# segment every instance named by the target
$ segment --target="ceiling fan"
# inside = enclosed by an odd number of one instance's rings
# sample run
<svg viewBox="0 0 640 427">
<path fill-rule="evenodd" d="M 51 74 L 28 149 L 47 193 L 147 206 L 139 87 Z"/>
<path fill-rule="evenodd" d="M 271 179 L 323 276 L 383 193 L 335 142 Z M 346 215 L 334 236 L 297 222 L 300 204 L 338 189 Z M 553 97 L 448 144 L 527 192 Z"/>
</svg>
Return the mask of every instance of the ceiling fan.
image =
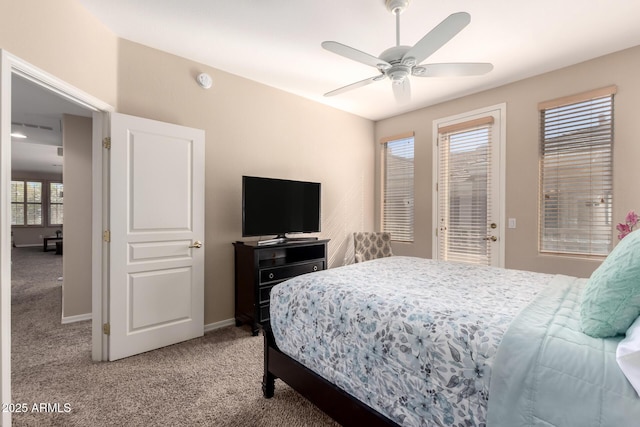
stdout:
<svg viewBox="0 0 640 427">
<path fill-rule="evenodd" d="M 424 77 L 466 76 L 485 74 L 493 69 L 493 65 L 489 63 L 440 63 L 419 65 L 450 40 L 470 23 L 470 15 L 465 12 L 458 12 L 450 15 L 428 33 L 412 47 L 400 45 L 400 25 L 399 16 L 408 6 L 411 0 L 385 0 L 386 8 L 395 15 L 396 23 L 396 46 L 390 48 L 381 53 L 379 58 L 351 47 L 334 41 L 323 41 L 322 48 L 352 60 L 377 68 L 380 73 L 374 76 L 337 89 L 324 94 L 324 96 L 332 96 L 382 80 L 388 77 L 392 82 L 393 93 L 397 102 L 402 103 L 407 102 L 411 96 L 409 76 Z"/>
</svg>

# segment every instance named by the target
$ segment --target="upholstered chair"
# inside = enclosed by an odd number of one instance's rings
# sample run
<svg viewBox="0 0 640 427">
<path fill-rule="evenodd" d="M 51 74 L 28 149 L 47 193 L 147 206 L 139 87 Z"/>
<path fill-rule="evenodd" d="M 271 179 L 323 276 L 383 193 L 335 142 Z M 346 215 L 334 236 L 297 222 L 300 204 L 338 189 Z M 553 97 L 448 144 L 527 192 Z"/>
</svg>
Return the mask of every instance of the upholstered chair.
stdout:
<svg viewBox="0 0 640 427">
<path fill-rule="evenodd" d="M 391 247 L 391 237 L 389 233 L 385 232 L 353 232 L 354 242 L 355 261 L 356 263 L 383 257 L 388 257 L 393 255 Z"/>
</svg>

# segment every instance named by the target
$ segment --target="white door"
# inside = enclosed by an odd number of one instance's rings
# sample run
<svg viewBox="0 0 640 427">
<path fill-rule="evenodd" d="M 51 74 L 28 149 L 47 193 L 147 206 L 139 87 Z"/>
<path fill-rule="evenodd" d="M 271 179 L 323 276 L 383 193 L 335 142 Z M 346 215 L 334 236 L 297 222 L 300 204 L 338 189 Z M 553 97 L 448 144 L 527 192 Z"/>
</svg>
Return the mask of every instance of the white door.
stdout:
<svg viewBox="0 0 640 427">
<path fill-rule="evenodd" d="M 109 225 L 110 231 L 109 256 L 109 321 L 108 348 L 109 360 L 114 360 L 202 336 L 204 329 L 204 131 L 120 114 L 111 114 L 111 124 Z"/>
<path fill-rule="evenodd" d="M 495 266 L 504 266 L 504 216 L 503 212 L 504 176 L 503 118 L 505 106 L 501 106 L 469 113 L 459 116 L 434 122 L 434 132 L 437 143 L 434 158 L 434 180 L 436 184 L 434 202 L 435 234 L 434 257 L 443 260 Z"/>
</svg>

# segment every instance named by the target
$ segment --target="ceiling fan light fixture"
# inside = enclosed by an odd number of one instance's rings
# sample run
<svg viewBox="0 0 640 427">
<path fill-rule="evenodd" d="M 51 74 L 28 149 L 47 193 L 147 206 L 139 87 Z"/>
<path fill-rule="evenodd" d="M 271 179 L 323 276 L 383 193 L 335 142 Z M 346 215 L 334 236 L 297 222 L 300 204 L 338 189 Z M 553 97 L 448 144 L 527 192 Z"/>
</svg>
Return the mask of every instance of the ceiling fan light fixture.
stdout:
<svg viewBox="0 0 640 427">
<path fill-rule="evenodd" d="M 400 84 L 406 79 L 408 74 L 406 71 L 402 70 L 397 70 L 389 74 L 389 77 L 393 84 Z"/>
</svg>

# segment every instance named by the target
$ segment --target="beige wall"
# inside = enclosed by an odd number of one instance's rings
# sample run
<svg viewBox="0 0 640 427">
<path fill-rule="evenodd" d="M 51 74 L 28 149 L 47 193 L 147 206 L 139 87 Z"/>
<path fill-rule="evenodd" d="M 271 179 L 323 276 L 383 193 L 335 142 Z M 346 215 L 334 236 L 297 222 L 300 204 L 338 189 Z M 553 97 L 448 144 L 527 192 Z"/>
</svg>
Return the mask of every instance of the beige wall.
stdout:
<svg viewBox="0 0 640 427">
<path fill-rule="evenodd" d="M 92 119 L 88 118 L 69 115 L 64 115 L 62 124 L 63 134 L 64 160 L 63 172 L 64 182 L 64 223 L 63 278 L 62 313 L 63 318 L 91 313 L 91 264 L 92 174 L 91 168 L 92 152 Z"/>
<path fill-rule="evenodd" d="M 614 84 L 619 87 L 614 103 L 614 223 L 621 222 L 629 209 L 640 209 L 640 192 L 638 188 L 640 169 L 637 165 L 640 154 L 638 139 L 640 132 L 640 80 L 637 75 L 640 64 L 640 46 L 580 64 L 444 103 L 380 121 L 376 123 L 376 139 L 409 131 L 415 131 L 416 238 L 413 244 L 393 247 L 396 253 L 431 257 L 432 239 L 432 124 L 434 120 L 505 102 L 507 106 L 506 171 L 506 218 L 517 218 L 517 229 L 506 229 L 506 267 L 588 277 L 601 261 L 581 258 L 539 255 L 537 246 L 538 213 L 538 102 Z M 376 206 L 379 205 L 379 162 L 376 160 Z M 377 225 L 381 216 L 377 208 L 375 215 Z"/>
<path fill-rule="evenodd" d="M 1 0 L 0 5 L 0 47 L 5 50 L 113 106 L 116 106 L 117 80 L 116 76 L 117 54 L 117 37 L 92 16 L 77 0 L 23 0 L 19 1 Z"/>
<path fill-rule="evenodd" d="M 263 85 L 134 43 L 120 40 L 118 111 L 202 129 L 206 132 L 205 237 L 206 260 L 205 283 L 205 320 L 207 324 L 232 318 L 234 314 L 234 278 L 232 242 L 241 239 L 241 175 L 249 175 L 316 181 L 322 182 L 322 236 L 332 239 L 329 245 L 330 266 L 342 264 L 347 235 L 355 230 L 373 228 L 373 196 L 374 126 L 372 122 Z M 214 82 L 211 90 L 204 90 L 195 83 L 195 76 L 201 72 L 210 72 Z"/>
</svg>

